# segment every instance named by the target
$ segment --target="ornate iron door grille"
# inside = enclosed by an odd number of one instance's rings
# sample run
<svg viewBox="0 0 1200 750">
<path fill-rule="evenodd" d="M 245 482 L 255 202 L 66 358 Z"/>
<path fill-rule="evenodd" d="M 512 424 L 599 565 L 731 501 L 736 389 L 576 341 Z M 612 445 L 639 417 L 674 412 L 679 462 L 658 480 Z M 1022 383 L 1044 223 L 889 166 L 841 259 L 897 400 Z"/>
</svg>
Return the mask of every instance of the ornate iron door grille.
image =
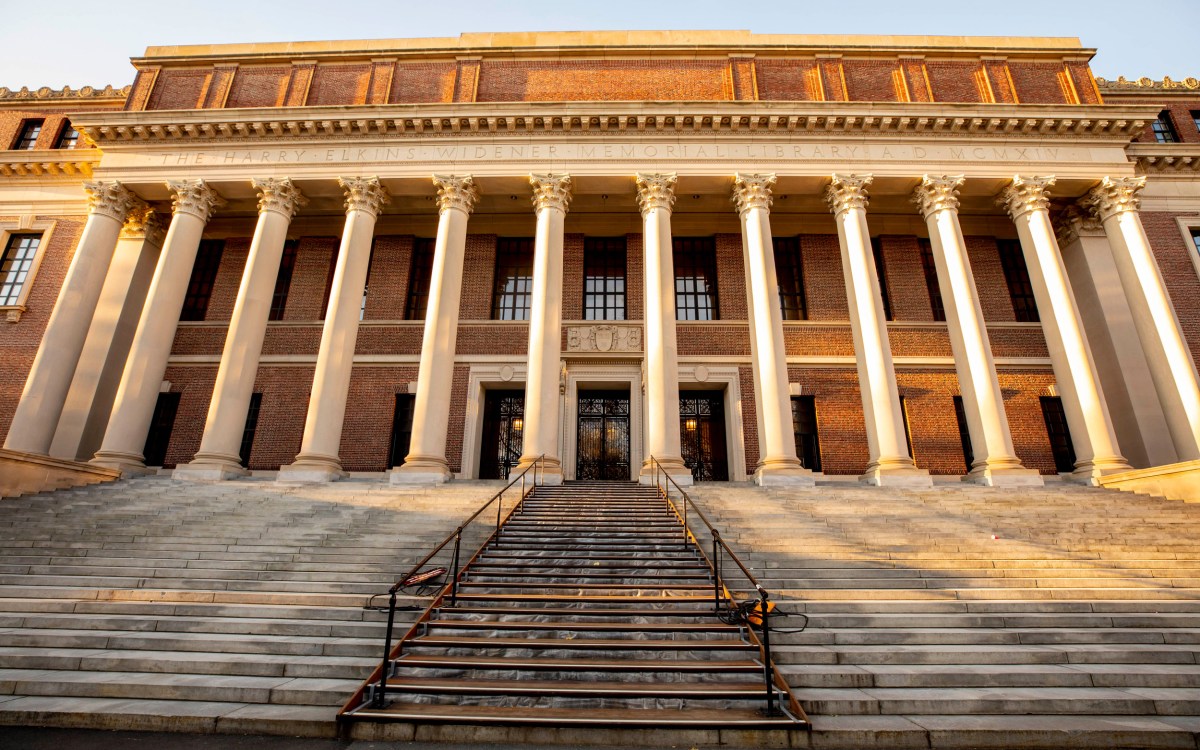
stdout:
<svg viewBox="0 0 1200 750">
<path fill-rule="evenodd" d="M 723 394 L 697 394 L 680 395 L 680 406 L 681 453 L 684 463 L 691 471 L 695 481 L 728 481 L 728 462 L 726 450 Z"/>
<path fill-rule="evenodd" d="M 604 480 L 627 481 L 631 478 L 630 457 L 630 398 L 628 392 L 581 392 L 578 399 L 577 459 L 576 478 L 580 480 Z"/>
<path fill-rule="evenodd" d="M 518 462 L 522 452 L 524 397 L 524 391 L 493 390 L 486 391 L 479 475 L 481 479 L 494 479 L 507 478 L 511 470 Z"/>
</svg>

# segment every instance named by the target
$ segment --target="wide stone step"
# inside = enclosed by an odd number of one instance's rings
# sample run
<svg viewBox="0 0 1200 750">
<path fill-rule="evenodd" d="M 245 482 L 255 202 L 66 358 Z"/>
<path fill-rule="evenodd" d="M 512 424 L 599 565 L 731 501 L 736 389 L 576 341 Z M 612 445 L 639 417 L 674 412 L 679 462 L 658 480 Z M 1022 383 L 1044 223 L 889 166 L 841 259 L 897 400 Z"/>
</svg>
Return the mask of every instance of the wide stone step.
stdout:
<svg viewBox="0 0 1200 750">
<path fill-rule="evenodd" d="M 991 714 L 1144 715 L 1200 715 L 1200 696 L 1195 689 L 1163 688 L 1112 688 L 1062 687 L 1046 688 L 1008 687 L 1001 690 L 991 688 L 825 689 L 802 688 L 796 691 L 796 697 L 814 713 L 842 715 L 865 714 L 900 714 L 987 715 Z"/>
</svg>

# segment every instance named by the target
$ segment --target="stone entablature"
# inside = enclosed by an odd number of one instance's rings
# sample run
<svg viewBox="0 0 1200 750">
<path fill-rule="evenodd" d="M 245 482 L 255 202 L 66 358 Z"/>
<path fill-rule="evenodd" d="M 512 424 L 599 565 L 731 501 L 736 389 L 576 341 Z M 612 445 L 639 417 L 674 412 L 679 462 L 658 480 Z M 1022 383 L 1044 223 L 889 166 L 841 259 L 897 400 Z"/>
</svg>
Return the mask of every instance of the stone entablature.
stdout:
<svg viewBox="0 0 1200 750">
<path fill-rule="evenodd" d="M 151 48 L 145 57 L 133 59 L 139 73 L 126 106 L 130 111 L 404 103 L 600 100 L 716 100 L 931 102 L 1099 104 L 1102 100 L 1087 63 L 1094 52 L 1072 39 L 1038 38 L 987 39 L 920 37 L 763 35 L 732 31 L 709 32 L 602 32 L 523 34 L 465 34 L 456 39 L 386 40 L 278 45 L 219 45 Z"/>
</svg>

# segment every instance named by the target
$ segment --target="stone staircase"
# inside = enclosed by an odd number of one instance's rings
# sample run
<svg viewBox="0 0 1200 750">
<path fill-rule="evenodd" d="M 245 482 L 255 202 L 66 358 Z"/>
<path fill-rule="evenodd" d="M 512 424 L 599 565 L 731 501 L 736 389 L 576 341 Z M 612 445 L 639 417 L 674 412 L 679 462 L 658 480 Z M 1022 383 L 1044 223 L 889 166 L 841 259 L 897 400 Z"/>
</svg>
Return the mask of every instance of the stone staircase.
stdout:
<svg viewBox="0 0 1200 750">
<path fill-rule="evenodd" d="M 414 562 L 495 491 L 494 483 L 465 482 L 434 490 L 392 488 L 380 481 L 349 481 L 326 486 L 283 488 L 263 479 L 197 486 L 158 477 L 4 500 L 0 517 L 0 724 L 334 736 L 336 710 L 378 661 L 381 651 L 383 615 L 361 609 L 367 595 L 390 586 L 397 570 Z"/>
<path fill-rule="evenodd" d="M 939 483 L 933 490 L 884 491 L 841 484 L 789 492 L 713 484 L 699 486 L 692 495 L 727 532 L 727 542 L 744 552 L 785 611 L 806 613 L 812 619 L 804 633 L 774 635 L 775 660 L 814 721 L 814 747 L 887 738 L 887 747 L 1080 747 L 1195 748 L 1200 732 L 1200 505 L 1067 485 L 1018 492 Z"/>
<path fill-rule="evenodd" d="M 814 723 L 812 733 L 743 734 L 716 729 L 629 734 L 508 727 L 473 733 L 413 730 L 414 739 L 695 745 L 767 743 L 816 748 L 1200 748 L 1200 505 L 1066 485 L 1017 491 L 939 484 L 930 490 L 890 491 L 837 483 L 789 492 L 728 484 L 700 485 L 692 494 L 785 609 L 813 618 L 804 633 L 774 633 L 773 656 Z M 201 486 L 148 478 L 5 500 L 0 515 L 0 724 L 333 736 L 337 709 L 379 663 L 384 615 L 361 609 L 366 594 L 380 592 L 498 489 L 494 484 L 456 483 L 434 490 L 395 489 L 378 480 L 286 489 L 260 479 Z"/>
</svg>

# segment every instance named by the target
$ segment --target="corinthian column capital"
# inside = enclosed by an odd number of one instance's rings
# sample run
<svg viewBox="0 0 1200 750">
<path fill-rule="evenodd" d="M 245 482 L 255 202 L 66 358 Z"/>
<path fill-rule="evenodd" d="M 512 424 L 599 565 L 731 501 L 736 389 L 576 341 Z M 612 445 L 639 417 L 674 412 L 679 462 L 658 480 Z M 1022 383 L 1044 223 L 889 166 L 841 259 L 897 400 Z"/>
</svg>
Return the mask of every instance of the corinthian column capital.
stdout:
<svg viewBox="0 0 1200 750">
<path fill-rule="evenodd" d="M 867 187 L 873 182 L 873 176 L 869 174 L 855 175 L 857 174 L 845 175 L 833 174 L 831 184 L 827 186 L 824 195 L 832 213 L 837 216 L 844 212 L 852 209 L 865 210 L 869 202 Z"/>
<path fill-rule="evenodd" d="M 566 174 L 531 174 L 529 179 L 533 190 L 532 203 L 536 213 L 544 209 L 557 209 L 566 213 L 572 197 L 571 192 L 571 177 Z"/>
<path fill-rule="evenodd" d="M 281 214 L 290 221 L 299 207 L 306 205 L 308 201 L 289 178 L 265 178 L 252 180 L 252 186 L 258 190 L 259 196 L 258 208 L 260 214 L 269 211 Z"/>
<path fill-rule="evenodd" d="M 637 199 L 640 210 L 644 217 L 652 209 L 662 209 L 671 210 L 675 201 L 674 189 L 678 176 L 674 173 L 660 173 L 648 174 L 638 173 L 636 177 L 636 184 L 638 192 Z"/>
<path fill-rule="evenodd" d="M 478 189 L 473 180 L 472 176 L 433 175 L 432 180 L 437 190 L 437 201 L 439 214 L 451 209 L 458 209 L 467 214 L 471 213 L 479 198 Z"/>
<path fill-rule="evenodd" d="M 1102 223 L 1093 215 L 1077 205 L 1070 205 L 1058 216 L 1055 224 L 1056 238 L 1061 248 L 1065 247 L 1082 237 L 1104 237 Z"/>
<path fill-rule="evenodd" d="M 140 198 L 126 188 L 118 181 L 93 181 L 84 183 L 83 187 L 88 194 L 89 212 L 93 214 L 103 215 L 124 223 L 130 212 L 146 205 Z"/>
<path fill-rule="evenodd" d="M 1102 222 L 1117 214 L 1138 211 L 1140 204 L 1140 193 L 1146 183 L 1146 177 L 1130 177 L 1118 178 L 1104 177 L 1100 184 L 1093 188 L 1080 200 L 1079 204 L 1098 218 Z"/>
<path fill-rule="evenodd" d="M 202 179 L 193 180 L 168 181 L 167 186 L 173 195 L 173 214 L 187 214 L 198 218 L 203 222 L 207 222 L 215 209 L 225 204 L 225 200 L 218 194 Z"/>
<path fill-rule="evenodd" d="M 961 175 L 946 175 L 938 176 L 924 175 L 921 182 L 914 191 L 911 199 L 918 207 L 923 217 L 927 220 L 934 213 L 944 210 L 950 210 L 957 211 L 959 205 L 958 190 L 965 182 L 965 177 Z"/>
<path fill-rule="evenodd" d="M 139 239 L 161 246 L 166 231 L 166 227 L 162 215 L 147 205 L 143 204 L 131 210 L 127 216 L 120 234 L 121 239 Z"/>
<path fill-rule="evenodd" d="M 1012 183 L 1001 192 L 997 199 L 997 204 L 1006 210 L 1014 221 L 1026 214 L 1035 211 L 1048 211 L 1050 194 L 1049 188 L 1055 184 L 1056 180 L 1055 176 L 1031 177 L 1023 177 L 1018 175 L 1013 178 Z"/>
<path fill-rule="evenodd" d="M 740 216 L 750 209 L 758 209 L 769 210 L 772 204 L 772 187 L 776 181 L 776 174 L 743 174 L 739 173 L 735 175 L 733 189 L 731 198 Z"/>
<path fill-rule="evenodd" d="M 390 201 L 390 196 L 377 177 L 367 178 L 338 178 L 338 182 L 345 192 L 345 209 L 346 213 L 357 210 L 377 216 L 382 207 Z"/>
</svg>

